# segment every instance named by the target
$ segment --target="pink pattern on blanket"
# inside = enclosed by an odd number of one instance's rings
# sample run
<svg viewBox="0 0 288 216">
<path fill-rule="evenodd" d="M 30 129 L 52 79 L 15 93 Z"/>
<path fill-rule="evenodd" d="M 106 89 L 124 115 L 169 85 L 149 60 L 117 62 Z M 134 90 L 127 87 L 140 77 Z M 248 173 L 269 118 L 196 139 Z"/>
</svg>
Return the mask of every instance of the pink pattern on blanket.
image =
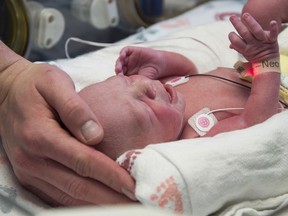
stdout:
<svg viewBox="0 0 288 216">
<path fill-rule="evenodd" d="M 150 197 L 151 201 L 157 202 L 158 206 L 162 208 L 166 208 L 165 207 L 169 202 L 173 204 L 174 204 L 174 212 L 177 213 L 183 214 L 184 213 L 183 204 L 181 193 L 175 181 L 173 176 L 171 176 L 164 181 L 159 184 L 156 189 L 156 193 L 152 194 Z"/>
<path fill-rule="evenodd" d="M 191 26 L 191 23 L 189 19 L 187 18 L 177 18 L 173 21 L 174 20 L 170 20 L 162 23 L 161 22 L 159 26 L 165 29 L 166 27 L 166 29 L 170 29 L 182 27 L 187 26 Z"/>
<path fill-rule="evenodd" d="M 241 17 L 241 13 L 235 12 L 221 12 L 223 13 L 219 13 L 215 14 L 215 20 L 219 20 L 221 21 L 225 20 L 229 20 L 229 18 L 233 15 L 240 17 Z"/>
<path fill-rule="evenodd" d="M 134 151 L 130 151 L 125 154 L 125 158 L 123 162 L 120 163 L 120 166 L 127 170 L 130 174 L 132 169 L 133 168 L 134 162 L 137 158 L 137 156 L 141 154 L 141 152 L 140 151 L 136 151 L 132 150 Z"/>
</svg>

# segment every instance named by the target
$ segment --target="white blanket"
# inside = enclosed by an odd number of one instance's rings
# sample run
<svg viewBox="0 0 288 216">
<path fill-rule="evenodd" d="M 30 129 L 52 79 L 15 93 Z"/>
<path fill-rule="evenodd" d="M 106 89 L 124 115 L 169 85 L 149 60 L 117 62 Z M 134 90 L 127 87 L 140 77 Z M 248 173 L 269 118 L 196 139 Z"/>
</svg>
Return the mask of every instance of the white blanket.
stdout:
<svg viewBox="0 0 288 216">
<path fill-rule="evenodd" d="M 141 150 L 133 150 L 123 155 L 118 159 L 119 163 L 129 171 L 136 181 L 136 196 L 144 205 L 155 206 L 175 212 L 198 216 L 205 216 L 217 212 L 217 215 L 268 215 L 267 212 L 273 215 L 288 202 L 288 111 L 284 111 L 263 123 L 247 129 L 221 134 L 211 138 L 203 138 L 183 140 L 175 142 L 151 145 Z"/>
</svg>

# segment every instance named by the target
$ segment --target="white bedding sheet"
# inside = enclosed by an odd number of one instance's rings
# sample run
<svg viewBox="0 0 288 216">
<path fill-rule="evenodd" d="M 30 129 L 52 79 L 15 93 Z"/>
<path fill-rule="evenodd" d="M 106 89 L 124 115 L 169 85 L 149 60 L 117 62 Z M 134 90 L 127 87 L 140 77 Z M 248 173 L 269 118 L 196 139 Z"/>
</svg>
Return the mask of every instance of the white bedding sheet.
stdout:
<svg viewBox="0 0 288 216">
<path fill-rule="evenodd" d="M 263 123 L 247 129 L 220 134 L 214 137 L 182 140 L 175 142 L 150 145 L 143 149 L 129 151 L 117 160 L 129 171 L 136 181 L 136 196 L 144 205 L 157 207 L 174 212 L 189 215 L 204 216 L 213 214 L 229 216 L 236 215 L 254 216 L 275 215 L 281 209 L 288 204 L 288 118 L 288 111 L 284 111 Z"/>
</svg>

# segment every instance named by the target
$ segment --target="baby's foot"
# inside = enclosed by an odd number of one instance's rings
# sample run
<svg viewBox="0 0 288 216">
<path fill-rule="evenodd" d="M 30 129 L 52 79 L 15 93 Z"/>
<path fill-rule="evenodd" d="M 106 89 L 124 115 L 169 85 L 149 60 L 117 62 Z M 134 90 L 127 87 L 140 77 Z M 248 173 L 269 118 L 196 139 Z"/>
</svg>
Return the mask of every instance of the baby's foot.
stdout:
<svg viewBox="0 0 288 216">
<path fill-rule="evenodd" d="M 159 78 L 159 75 L 161 70 L 162 56 L 161 51 L 157 51 L 152 49 L 146 48 L 136 47 L 128 46 L 130 47 L 126 47 L 121 50 L 120 55 L 116 62 L 115 70 L 116 74 L 120 74 L 122 73 L 125 75 L 129 76 L 135 74 L 139 74 L 147 77 L 151 79 L 155 79 Z"/>
</svg>

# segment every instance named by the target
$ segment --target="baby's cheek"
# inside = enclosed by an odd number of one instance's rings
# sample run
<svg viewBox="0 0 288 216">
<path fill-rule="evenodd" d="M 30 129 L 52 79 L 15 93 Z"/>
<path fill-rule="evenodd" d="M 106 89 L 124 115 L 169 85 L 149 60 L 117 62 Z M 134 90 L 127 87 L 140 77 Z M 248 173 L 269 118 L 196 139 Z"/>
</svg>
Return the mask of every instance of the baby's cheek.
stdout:
<svg viewBox="0 0 288 216">
<path fill-rule="evenodd" d="M 161 117 L 162 121 L 161 119 L 163 129 L 162 129 L 164 134 L 167 139 L 166 141 L 171 141 L 175 140 L 179 137 L 181 130 L 182 132 L 183 122 L 184 117 L 183 113 L 177 111 L 173 109 L 168 109 L 164 111 L 163 112 Z"/>
</svg>

